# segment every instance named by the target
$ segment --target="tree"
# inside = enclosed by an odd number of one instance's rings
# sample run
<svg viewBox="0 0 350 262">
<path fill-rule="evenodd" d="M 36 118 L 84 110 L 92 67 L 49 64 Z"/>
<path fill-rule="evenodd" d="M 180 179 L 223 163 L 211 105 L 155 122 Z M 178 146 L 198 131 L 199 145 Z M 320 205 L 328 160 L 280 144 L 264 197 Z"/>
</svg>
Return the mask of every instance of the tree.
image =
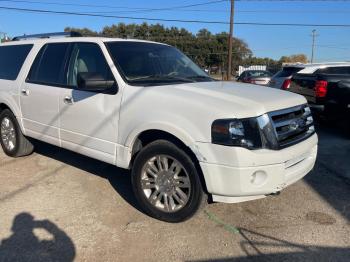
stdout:
<svg viewBox="0 0 350 262">
<path fill-rule="evenodd" d="M 69 32 L 72 31 L 81 33 L 84 36 L 97 36 L 100 34 L 87 28 L 78 28 L 70 27 L 66 27 L 65 30 L 65 32 Z"/>
<path fill-rule="evenodd" d="M 293 55 L 287 56 L 282 56 L 279 61 L 281 62 L 279 63 L 307 63 L 308 61 L 307 56 L 304 54 L 297 54 Z"/>
<path fill-rule="evenodd" d="M 142 39 L 165 43 L 176 47 L 193 59 L 198 64 L 202 67 L 214 67 L 222 69 L 226 69 L 227 59 L 227 55 L 228 49 L 227 44 L 228 34 L 225 32 L 213 34 L 206 29 L 202 29 L 197 32 L 197 34 L 194 34 L 184 28 L 173 27 L 167 28 L 160 24 L 150 24 L 146 23 L 138 24 L 128 24 L 120 23 L 109 26 L 105 26 L 100 33 L 86 28 L 81 29 L 68 27 L 64 31 L 74 31 L 79 32 L 84 36 L 99 36 L 119 38 L 129 38 Z M 252 52 L 244 41 L 234 37 L 233 46 L 233 67 L 236 67 L 249 57 L 252 56 Z"/>
</svg>

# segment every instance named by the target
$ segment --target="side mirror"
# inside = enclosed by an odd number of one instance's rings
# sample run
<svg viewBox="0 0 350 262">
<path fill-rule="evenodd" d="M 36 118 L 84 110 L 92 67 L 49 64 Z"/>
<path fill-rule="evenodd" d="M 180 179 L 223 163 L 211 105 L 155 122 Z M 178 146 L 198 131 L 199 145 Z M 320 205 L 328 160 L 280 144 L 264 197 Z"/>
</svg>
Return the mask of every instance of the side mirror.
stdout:
<svg viewBox="0 0 350 262">
<path fill-rule="evenodd" d="M 115 86 L 116 84 L 115 80 L 105 80 L 103 76 L 97 73 L 78 73 L 77 80 L 78 89 L 80 90 L 89 91 L 95 91 L 95 92 L 108 90 L 109 89 Z"/>
</svg>

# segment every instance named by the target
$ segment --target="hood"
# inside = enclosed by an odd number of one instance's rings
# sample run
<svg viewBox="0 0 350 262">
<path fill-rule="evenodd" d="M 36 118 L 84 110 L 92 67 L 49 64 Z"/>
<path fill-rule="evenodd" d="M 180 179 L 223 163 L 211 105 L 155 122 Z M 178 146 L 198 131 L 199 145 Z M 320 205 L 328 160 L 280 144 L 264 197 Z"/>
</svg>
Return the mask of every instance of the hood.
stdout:
<svg viewBox="0 0 350 262">
<path fill-rule="evenodd" d="M 181 96 L 182 102 L 192 102 L 192 105 L 200 104 L 203 109 L 203 106 L 213 113 L 213 111 L 220 114 L 220 117 L 231 117 L 242 118 L 259 116 L 268 112 L 279 110 L 307 103 L 304 97 L 287 91 L 279 90 L 267 87 L 233 82 L 200 82 L 196 83 L 185 84 L 166 86 L 160 86 L 156 87 L 157 91 L 161 93 L 165 92 L 169 95 L 174 96 Z"/>
</svg>

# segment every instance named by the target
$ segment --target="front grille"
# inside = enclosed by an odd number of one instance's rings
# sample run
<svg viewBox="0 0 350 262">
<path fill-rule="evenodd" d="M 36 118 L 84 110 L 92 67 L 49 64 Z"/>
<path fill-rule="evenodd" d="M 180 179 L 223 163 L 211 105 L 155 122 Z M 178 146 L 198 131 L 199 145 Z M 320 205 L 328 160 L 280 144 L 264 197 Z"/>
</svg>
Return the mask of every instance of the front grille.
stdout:
<svg viewBox="0 0 350 262">
<path fill-rule="evenodd" d="M 300 142 L 306 139 L 311 136 L 315 133 L 314 122 L 312 117 L 310 108 L 306 105 L 302 105 L 296 107 L 275 111 L 268 113 L 272 127 L 276 137 L 276 140 L 274 144 L 279 148 L 275 149 L 282 149 Z"/>
</svg>

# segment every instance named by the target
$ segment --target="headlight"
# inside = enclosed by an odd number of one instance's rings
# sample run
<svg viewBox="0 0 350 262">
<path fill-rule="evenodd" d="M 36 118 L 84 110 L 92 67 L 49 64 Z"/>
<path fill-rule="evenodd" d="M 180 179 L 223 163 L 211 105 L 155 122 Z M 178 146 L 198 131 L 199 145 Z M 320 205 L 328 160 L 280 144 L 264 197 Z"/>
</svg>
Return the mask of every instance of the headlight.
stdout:
<svg viewBox="0 0 350 262">
<path fill-rule="evenodd" d="M 245 119 L 223 119 L 214 121 L 212 125 L 212 143 L 217 144 L 229 146 L 237 146 L 244 147 L 250 149 L 254 149 L 261 148 L 262 144 L 261 139 L 258 123 L 256 118 L 249 118 Z"/>
</svg>

